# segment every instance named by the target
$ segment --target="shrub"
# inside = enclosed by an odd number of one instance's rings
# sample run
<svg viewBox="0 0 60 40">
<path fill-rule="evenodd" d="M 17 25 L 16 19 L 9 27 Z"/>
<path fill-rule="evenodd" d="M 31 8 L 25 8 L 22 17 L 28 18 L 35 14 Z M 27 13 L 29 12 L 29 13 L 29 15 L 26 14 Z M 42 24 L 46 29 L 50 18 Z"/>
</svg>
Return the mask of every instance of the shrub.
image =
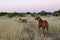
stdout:
<svg viewBox="0 0 60 40">
<path fill-rule="evenodd" d="M 35 17 L 35 15 L 33 14 L 30 15 L 33 17 Z"/>
<path fill-rule="evenodd" d="M 25 17 L 25 14 L 20 14 L 19 12 L 18 16 L 21 17 Z"/>
</svg>

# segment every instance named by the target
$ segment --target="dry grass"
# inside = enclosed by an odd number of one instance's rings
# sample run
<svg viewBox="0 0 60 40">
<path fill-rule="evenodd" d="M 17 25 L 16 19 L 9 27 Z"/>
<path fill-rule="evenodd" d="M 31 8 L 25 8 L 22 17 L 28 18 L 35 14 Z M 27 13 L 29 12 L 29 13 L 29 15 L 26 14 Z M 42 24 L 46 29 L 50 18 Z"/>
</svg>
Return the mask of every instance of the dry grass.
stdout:
<svg viewBox="0 0 60 40">
<path fill-rule="evenodd" d="M 20 18 L 18 17 L 9 18 L 7 17 L 0 17 L 0 40 L 44 40 L 43 33 L 42 35 L 42 29 L 40 29 L 41 32 L 39 34 L 38 32 L 37 21 L 33 19 L 35 18 L 33 17 L 27 17 L 28 21 L 27 23 L 23 23 L 18 20 Z M 45 40 L 60 40 L 60 21 L 59 17 L 49 16 L 51 17 L 41 16 L 41 18 L 48 21 L 49 25 L 49 34 L 47 39 Z"/>
</svg>

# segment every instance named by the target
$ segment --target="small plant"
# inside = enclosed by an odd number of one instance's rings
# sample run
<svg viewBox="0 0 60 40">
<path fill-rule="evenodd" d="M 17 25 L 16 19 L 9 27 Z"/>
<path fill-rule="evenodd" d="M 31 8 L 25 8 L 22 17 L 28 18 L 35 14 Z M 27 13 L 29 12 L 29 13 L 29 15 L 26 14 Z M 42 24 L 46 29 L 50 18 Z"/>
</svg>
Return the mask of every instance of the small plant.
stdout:
<svg viewBox="0 0 60 40">
<path fill-rule="evenodd" d="M 12 18 L 12 15 L 10 14 L 7 16 L 10 18 Z"/>
<path fill-rule="evenodd" d="M 30 15 L 33 17 L 35 17 L 35 15 L 33 14 Z"/>
<path fill-rule="evenodd" d="M 19 17 L 25 17 L 25 15 L 23 14 L 18 14 Z"/>
</svg>

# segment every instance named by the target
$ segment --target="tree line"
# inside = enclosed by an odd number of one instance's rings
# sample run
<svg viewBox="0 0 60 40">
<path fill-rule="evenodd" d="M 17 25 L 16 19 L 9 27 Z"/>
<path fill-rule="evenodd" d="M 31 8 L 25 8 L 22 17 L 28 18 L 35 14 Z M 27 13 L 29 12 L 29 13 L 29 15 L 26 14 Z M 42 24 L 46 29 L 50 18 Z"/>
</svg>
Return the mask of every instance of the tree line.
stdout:
<svg viewBox="0 0 60 40">
<path fill-rule="evenodd" d="M 12 17 L 17 16 L 21 17 L 25 17 L 25 15 L 31 15 L 33 17 L 36 15 L 46 16 L 47 15 L 59 16 L 60 16 L 60 10 L 56 10 L 58 11 L 50 12 L 43 11 L 36 13 L 35 11 L 34 13 L 28 12 L 24 13 L 16 12 L 11 13 L 5 12 L 0 12 L 0 16 L 4 16 L 5 15 L 11 18 Z"/>
</svg>

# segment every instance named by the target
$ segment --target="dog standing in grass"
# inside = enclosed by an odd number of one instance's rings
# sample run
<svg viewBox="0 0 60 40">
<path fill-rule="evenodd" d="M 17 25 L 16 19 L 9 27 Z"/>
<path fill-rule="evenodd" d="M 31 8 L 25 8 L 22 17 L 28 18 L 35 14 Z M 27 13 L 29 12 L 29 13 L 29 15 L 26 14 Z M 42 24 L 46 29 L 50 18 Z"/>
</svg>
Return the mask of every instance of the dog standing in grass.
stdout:
<svg viewBox="0 0 60 40">
<path fill-rule="evenodd" d="M 43 20 L 39 17 L 41 16 L 36 16 L 35 19 L 36 20 L 38 21 L 38 32 L 40 32 L 40 28 L 41 26 L 43 30 L 44 38 L 47 34 L 48 36 L 48 22 L 45 20 Z M 45 31 L 46 28 L 46 33 Z"/>
<path fill-rule="evenodd" d="M 25 18 L 20 18 L 18 19 L 22 22 L 27 22 L 27 19 Z"/>
</svg>

